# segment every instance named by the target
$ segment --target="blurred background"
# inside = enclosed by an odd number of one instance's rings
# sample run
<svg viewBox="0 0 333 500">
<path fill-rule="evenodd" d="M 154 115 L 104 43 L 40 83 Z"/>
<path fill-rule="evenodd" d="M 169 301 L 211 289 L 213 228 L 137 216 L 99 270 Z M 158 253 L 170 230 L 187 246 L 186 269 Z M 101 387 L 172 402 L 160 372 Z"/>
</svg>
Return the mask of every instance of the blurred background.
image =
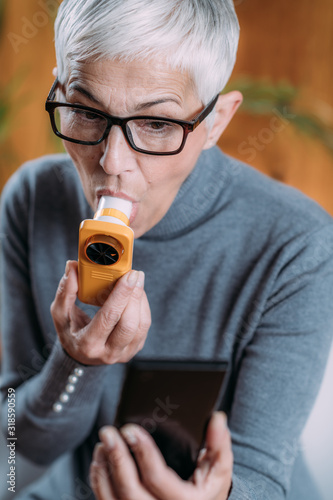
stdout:
<svg viewBox="0 0 333 500">
<path fill-rule="evenodd" d="M 241 27 L 241 35 L 237 63 L 227 90 L 238 88 L 244 94 L 244 104 L 219 142 L 219 146 L 227 153 L 249 163 L 269 176 L 298 188 L 315 200 L 333 215 L 333 4 L 332 0 L 306 0 L 269 2 L 265 0 L 234 0 Z M 53 82 L 52 70 L 55 65 L 53 42 L 53 25 L 60 0 L 0 0 L 0 193 L 8 178 L 25 161 L 46 154 L 63 151 L 61 143 L 52 133 L 43 103 Z M 302 446 L 325 500 L 331 500 L 333 489 L 333 397 L 331 388 L 333 379 L 333 357 L 332 352 L 321 391 L 303 436 Z M 0 498 L 6 500 L 7 448 L 1 436 L 0 445 Z M 41 472 L 23 459 L 18 462 L 17 481 L 18 487 Z"/>
</svg>

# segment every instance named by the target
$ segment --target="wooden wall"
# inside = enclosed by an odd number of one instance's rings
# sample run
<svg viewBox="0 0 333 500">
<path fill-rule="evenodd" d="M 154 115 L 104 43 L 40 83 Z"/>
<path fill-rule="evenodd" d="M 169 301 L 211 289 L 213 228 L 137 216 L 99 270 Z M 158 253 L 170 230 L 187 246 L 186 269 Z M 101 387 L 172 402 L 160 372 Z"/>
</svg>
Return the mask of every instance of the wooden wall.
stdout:
<svg viewBox="0 0 333 500">
<path fill-rule="evenodd" d="M 333 66 L 332 62 L 333 44 L 333 0 L 301 0 L 294 2 L 283 0 L 272 2 L 265 0 L 234 0 L 241 27 L 241 38 L 237 64 L 232 77 L 233 82 L 243 74 L 255 79 L 268 78 L 273 84 L 285 79 L 301 90 L 297 105 L 319 116 L 328 124 L 333 125 Z M 2 0 L 5 7 L 5 14 L 1 32 L 0 47 L 1 68 L 0 83 L 2 89 L 6 83 L 11 82 L 12 95 L 4 99 L 10 106 L 10 133 L 8 138 L 0 144 L 0 188 L 15 169 L 24 161 L 59 149 L 59 144 L 51 133 L 47 115 L 44 109 L 44 102 L 53 80 L 52 72 L 55 62 L 53 43 L 53 30 L 54 12 L 61 0 Z M 333 214 L 333 156 L 319 141 L 310 139 L 296 130 L 291 115 L 272 122 L 272 117 L 258 117 L 239 112 L 219 143 L 224 151 L 249 163 L 271 176 L 297 187 L 315 199 Z M 5 95 L 1 90 L 1 99 Z"/>
<path fill-rule="evenodd" d="M 232 78 L 247 75 L 260 79 L 268 77 L 275 84 L 284 79 L 299 89 L 300 94 L 296 104 L 297 108 L 319 116 L 328 126 L 333 127 L 333 0 L 321 0 L 317 2 L 310 0 L 300 0 L 296 2 L 281 0 L 272 2 L 264 0 L 236 0 L 235 4 L 241 27 L 241 36 L 237 62 Z M 255 117 L 242 113 L 238 113 L 221 139 L 220 145 L 224 151 L 254 166 L 273 177 L 297 187 L 320 203 L 333 215 L 333 154 L 318 141 L 311 139 L 297 130 L 293 125 L 292 116 L 286 115 L 283 119 L 272 120 L 276 115 L 268 117 Z"/>
<path fill-rule="evenodd" d="M 0 72 L 0 84 L 2 88 L 11 81 L 9 95 L 6 100 L 10 107 L 10 133 L 8 139 L 1 144 L 0 167 L 0 189 L 12 172 L 25 161 L 57 150 L 56 138 L 53 138 L 50 132 L 49 118 L 44 110 L 44 103 L 53 81 L 52 69 L 55 65 L 55 58 L 53 44 L 53 28 L 55 12 L 61 2 L 57 0 L 2 0 L 5 5 L 4 21 L 1 30 L 0 55 L 1 67 L 6 70 Z"/>
</svg>

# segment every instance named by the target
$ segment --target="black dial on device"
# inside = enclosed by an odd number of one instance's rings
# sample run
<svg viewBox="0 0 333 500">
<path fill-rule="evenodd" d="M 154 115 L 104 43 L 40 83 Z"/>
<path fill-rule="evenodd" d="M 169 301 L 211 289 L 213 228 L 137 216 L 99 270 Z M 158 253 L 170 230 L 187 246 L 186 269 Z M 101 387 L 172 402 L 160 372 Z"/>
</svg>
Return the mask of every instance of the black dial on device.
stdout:
<svg viewBox="0 0 333 500">
<path fill-rule="evenodd" d="M 89 245 L 86 250 L 86 254 L 89 259 L 93 262 L 97 264 L 105 266 L 115 264 L 119 259 L 119 254 L 117 250 L 112 246 L 108 244 L 96 242 Z"/>
</svg>

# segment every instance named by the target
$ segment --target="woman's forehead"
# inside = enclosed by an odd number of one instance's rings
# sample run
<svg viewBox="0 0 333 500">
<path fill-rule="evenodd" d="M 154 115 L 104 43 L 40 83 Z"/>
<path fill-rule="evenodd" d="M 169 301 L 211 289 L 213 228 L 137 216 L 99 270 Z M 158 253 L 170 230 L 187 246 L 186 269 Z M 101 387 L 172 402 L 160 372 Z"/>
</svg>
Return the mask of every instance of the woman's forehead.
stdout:
<svg viewBox="0 0 333 500">
<path fill-rule="evenodd" d="M 137 61 L 127 62 L 103 60 L 104 61 L 82 63 L 78 62 L 71 63 L 67 85 L 68 90 L 75 89 L 79 86 L 89 91 L 99 94 L 110 93 L 114 94 L 128 92 L 137 100 L 152 94 L 160 95 L 169 94 L 173 96 L 180 104 L 184 101 L 193 93 L 193 84 L 187 73 L 172 69 L 158 61 Z"/>
</svg>

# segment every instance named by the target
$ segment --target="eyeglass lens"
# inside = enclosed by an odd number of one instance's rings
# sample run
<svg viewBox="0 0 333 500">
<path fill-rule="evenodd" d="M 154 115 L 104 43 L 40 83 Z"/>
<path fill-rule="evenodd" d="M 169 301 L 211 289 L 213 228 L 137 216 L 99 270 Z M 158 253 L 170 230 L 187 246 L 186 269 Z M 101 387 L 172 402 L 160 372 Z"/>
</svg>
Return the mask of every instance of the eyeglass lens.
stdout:
<svg viewBox="0 0 333 500">
<path fill-rule="evenodd" d="M 184 131 L 181 125 L 171 122 L 165 121 L 158 119 L 140 119 L 129 120 L 126 124 L 126 133 L 132 143 L 139 149 L 151 152 L 171 152 L 179 149 L 183 141 Z M 68 138 L 83 142 L 96 142 L 102 139 L 108 124 L 108 120 L 103 116 L 93 112 L 86 110 L 69 107 L 63 107 L 59 106 L 55 110 L 54 114 L 56 127 L 59 132 L 64 136 Z"/>
</svg>

